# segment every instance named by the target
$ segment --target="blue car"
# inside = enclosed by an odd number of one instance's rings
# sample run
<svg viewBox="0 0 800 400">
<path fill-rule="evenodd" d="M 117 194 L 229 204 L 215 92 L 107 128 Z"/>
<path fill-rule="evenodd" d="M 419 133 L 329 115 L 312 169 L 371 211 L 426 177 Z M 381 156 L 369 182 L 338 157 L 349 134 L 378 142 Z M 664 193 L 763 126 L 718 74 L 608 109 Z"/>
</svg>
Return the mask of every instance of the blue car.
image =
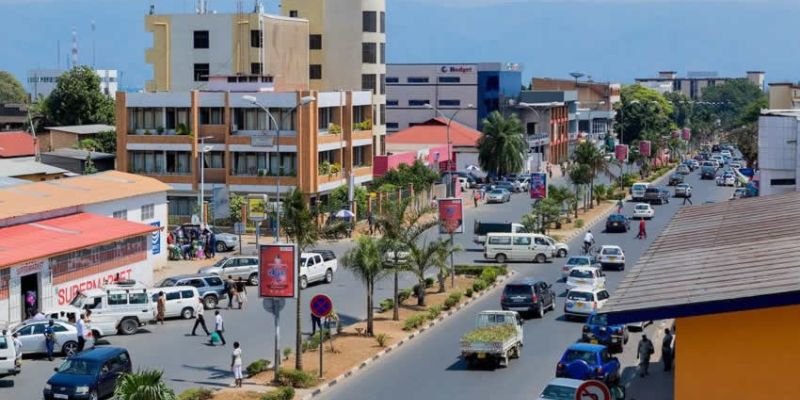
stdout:
<svg viewBox="0 0 800 400">
<path fill-rule="evenodd" d="M 624 325 L 607 325 L 607 316 L 603 314 L 591 313 L 587 319 L 583 327 L 581 341 L 586 343 L 606 345 L 612 353 L 622 353 L 624 345 L 628 343 L 628 333 Z"/>
<path fill-rule="evenodd" d="M 618 384 L 620 380 L 621 368 L 620 362 L 616 357 L 612 357 L 606 346 L 598 344 L 576 343 L 569 346 L 558 363 L 556 370 L 556 377 L 584 380 L 599 380 L 604 382 L 610 386 Z"/>
<path fill-rule="evenodd" d="M 60 366 L 55 369 L 56 373 L 46 383 L 43 390 L 44 400 L 62 399 L 67 400 L 95 400 L 111 396 L 114 392 L 118 380 L 121 375 L 132 372 L 132 365 L 130 355 L 126 349 L 118 347 L 98 347 L 79 353 L 65 360 Z"/>
</svg>

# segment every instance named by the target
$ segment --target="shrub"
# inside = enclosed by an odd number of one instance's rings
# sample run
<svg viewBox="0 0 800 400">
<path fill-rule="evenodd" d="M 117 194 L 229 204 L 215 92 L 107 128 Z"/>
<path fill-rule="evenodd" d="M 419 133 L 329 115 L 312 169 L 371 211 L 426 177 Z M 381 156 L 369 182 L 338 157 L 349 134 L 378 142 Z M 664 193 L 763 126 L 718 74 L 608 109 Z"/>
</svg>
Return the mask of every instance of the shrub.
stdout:
<svg viewBox="0 0 800 400">
<path fill-rule="evenodd" d="M 486 288 L 486 285 L 484 281 L 479 279 L 473 283 L 473 287 L 472 288 L 474 292 L 480 292 Z"/>
<path fill-rule="evenodd" d="M 290 369 L 280 368 L 278 372 L 277 380 L 280 385 L 285 386 L 289 386 L 295 388 L 307 388 L 316 384 L 317 379 L 312 375 L 304 371 Z"/>
<path fill-rule="evenodd" d="M 210 389 L 204 388 L 192 388 L 186 390 L 178 395 L 178 400 L 211 400 L 213 397 L 213 393 Z"/>
<path fill-rule="evenodd" d="M 581 229 L 584 225 L 584 222 L 581 218 L 575 220 L 575 228 Z"/>
<path fill-rule="evenodd" d="M 448 298 L 452 298 L 457 302 L 459 302 L 461 299 L 463 295 L 460 291 L 456 290 L 457 291 L 453 291 L 448 297 Z"/>
<path fill-rule="evenodd" d="M 425 287 L 427 288 L 432 288 L 435 282 L 435 279 L 431 277 L 425 279 Z"/>
<path fill-rule="evenodd" d="M 426 320 L 426 316 L 423 314 L 416 314 L 407 318 L 404 322 L 403 330 L 408 331 L 418 328 L 424 324 Z"/>
<path fill-rule="evenodd" d="M 382 313 L 387 311 L 393 309 L 394 303 L 393 299 L 387 298 L 380 302 L 379 306 L 380 308 L 380 312 Z"/>
<path fill-rule="evenodd" d="M 390 338 L 390 336 L 384 333 L 380 333 L 375 336 L 375 339 L 378 344 L 381 348 L 386 347 L 387 343 Z"/>
<path fill-rule="evenodd" d="M 489 267 L 491 268 L 487 268 L 480 274 L 480 279 L 484 281 L 488 284 L 494 283 L 498 275 L 499 270 Z"/>
<path fill-rule="evenodd" d="M 402 304 L 411 297 L 412 293 L 412 289 L 403 289 L 398 292 L 398 304 Z"/>
<path fill-rule="evenodd" d="M 458 301 L 451 297 L 448 297 L 444 302 L 444 307 L 447 311 L 448 310 L 455 306 L 458 302 Z"/>
<path fill-rule="evenodd" d="M 307 340 L 308 346 L 307 350 L 316 350 L 319 346 L 322 340 L 322 338 L 326 339 L 330 339 L 330 333 L 327 329 L 323 329 L 318 331 Z"/>
<path fill-rule="evenodd" d="M 256 375 L 261 372 L 265 371 L 268 369 L 271 362 L 265 359 L 259 359 L 247 365 L 246 369 L 248 376 L 252 377 Z"/>
<path fill-rule="evenodd" d="M 443 307 L 440 305 L 434 305 L 436 306 L 432 306 L 427 309 L 427 319 L 432 320 L 436 319 L 441 312 L 442 312 Z"/>
<path fill-rule="evenodd" d="M 455 271 L 457 275 L 480 276 L 483 271 L 490 268 L 493 268 L 499 271 L 500 274 L 505 274 L 508 268 L 504 265 L 455 265 Z"/>
<path fill-rule="evenodd" d="M 467 288 L 465 291 L 464 295 L 469 298 L 471 298 L 473 294 L 473 289 L 471 288 Z"/>
<path fill-rule="evenodd" d="M 293 353 L 293 349 L 291 347 L 288 347 L 284 348 L 282 353 L 284 358 L 284 359 L 288 359 L 291 354 Z"/>
<path fill-rule="evenodd" d="M 263 395 L 259 400 L 291 400 L 295 397 L 295 392 L 294 388 L 287 386 L 282 386 L 274 390 Z"/>
</svg>

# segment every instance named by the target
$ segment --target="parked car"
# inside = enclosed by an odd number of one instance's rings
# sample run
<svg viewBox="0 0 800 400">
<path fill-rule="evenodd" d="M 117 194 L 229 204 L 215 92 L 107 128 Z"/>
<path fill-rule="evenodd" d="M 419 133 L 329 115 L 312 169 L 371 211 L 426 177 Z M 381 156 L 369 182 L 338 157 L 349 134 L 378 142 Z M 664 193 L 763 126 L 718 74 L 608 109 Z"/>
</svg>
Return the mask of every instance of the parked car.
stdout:
<svg viewBox="0 0 800 400">
<path fill-rule="evenodd" d="M 527 278 L 506 284 L 501 295 L 501 309 L 515 311 L 522 313 L 531 313 L 542 319 L 546 311 L 550 310 L 554 310 L 556 301 L 556 294 L 552 289 L 552 285 L 545 282 Z"/>
<path fill-rule="evenodd" d="M 700 167 L 700 164 L 698 160 L 696 159 L 692 159 L 687 161 L 688 164 L 692 170 L 695 170 Z"/>
<path fill-rule="evenodd" d="M 494 189 L 490 191 L 486 195 L 486 203 L 502 203 L 509 202 L 511 198 L 511 191 L 501 188 L 497 188 L 499 189 Z"/>
<path fill-rule="evenodd" d="M 630 223 L 628 218 L 621 214 L 610 214 L 606 221 L 605 229 L 607 233 L 618 232 L 624 233 L 630 231 Z"/>
<path fill-rule="evenodd" d="M 221 300 L 227 298 L 226 288 L 223 279 L 219 276 L 211 274 L 188 274 L 186 275 L 180 275 L 166 278 L 156 284 L 156 287 L 191 286 L 195 287 L 203 301 L 205 309 L 214 309 Z"/>
<path fill-rule="evenodd" d="M 736 182 L 735 176 L 731 173 L 726 172 L 718 176 L 716 180 L 716 184 L 719 186 L 735 186 L 735 182 Z"/>
<path fill-rule="evenodd" d="M 44 400 L 65 399 L 83 399 L 92 400 L 101 399 L 113 395 L 118 379 L 124 374 L 133 372 L 130 355 L 126 349 L 119 347 L 107 347 L 103 346 L 79 353 L 67 359 L 56 369 L 56 373 L 49 378 L 43 389 Z"/>
<path fill-rule="evenodd" d="M 566 288 L 569 290 L 579 287 L 605 288 L 606 277 L 601 268 L 594 267 L 590 266 L 591 267 L 577 267 L 572 269 L 566 280 Z"/>
<path fill-rule="evenodd" d="M 488 233 L 487 240 L 484 249 L 484 258 L 492 260 L 502 264 L 508 261 L 522 261 L 540 263 L 544 263 L 556 253 L 556 248 L 548 241 L 546 236 L 540 234 L 526 233 Z"/>
<path fill-rule="evenodd" d="M 526 176 L 519 177 L 516 179 L 516 183 L 517 182 L 521 192 L 524 192 L 529 191 L 530 187 L 530 177 L 526 175 Z"/>
<path fill-rule="evenodd" d="M 682 197 L 691 198 L 692 196 L 692 188 L 689 184 L 685 183 L 678 184 L 675 188 L 674 197 Z"/>
<path fill-rule="evenodd" d="M 552 237 L 548 236 L 544 236 L 545 241 L 547 241 L 555 250 L 553 257 L 563 258 L 567 256 L 569 252 L 569 246 L 565 243 L 560 242 L 556 242 Z"/>
<path fill-rule="evenodd" d="M 547 385 L 539 395 L 538 400 L 575 400 L 577 389 L 585 382 L 582 380 L 563 378 L 553 378 Z"/>
<path fill-rule="evenodd" d="M 213 232 L 216 240 L 215 249 L 218 252 L 223 252 L 235 249 L 239 246 L 239 236 L 231 233 L 227 233 L 216 227 L 212 226 L 208 226 L 208 229 Z M 201 226 L 196 224 L 183 224 L 176 231 L 176 233 L 182 232 L 185 233 L 193 230 L 197 232 L 201 232 Z"/>
<path fill-rule="evenodd" d="M 170 287 L 159 288 L 153 295 L 153 302 L 157 304 L 158 299 L 160 292 L 164 292 L 165 298 L 165 317 L 168 318 L 180 317 L 186 319 L 190 319 L 194 318 L 194 307 L 200 297 L 199 292 L 194 286 L 174 286 Z"/>
<path fill-rule="evenodd" d="M 650 204 L 644 203 L 638 203 L 634 206 L 633 215 L 633 219 L 652 219 L 654 216 L 654 210 Z"/>
<path fill-rule="evenodd" d="M 524 321 L 516 311 L 507 311 L 487 310 L 479 313 L 476 317 L 474 329 L 466 333 L 460 340 L 461 356 L 467 363 L 469 368 L 479 362 L 490 362 L 494 365 L 508 366 L 510 358 L 518 358 L 522 355 L 521 348 L 524 343 L 524 331 L 522 327 Z M 505 331 L 506 335 L 500 337 L 488 338 L 480 334 L 484 329 L 506 325 L 512 328 Z"/>
<path fill-rule="evenodd" d="M 604 382 L 609 385 L 615 385 L 619 382 L 621 373 L 621 365 L 619 360 L 611 355 L 606 346 L 596 344 L 576 343 L 569 346 L 561 358 L 556 367 L 556 376 L 560 377 L 584 380 L 596 379 Z"/>
<path fill-rule="evenodd" d="M 625 344 L 627 344 L 629 338 L 629 334 L 624 325 L 620 324 L 616 325 L 609 325 L 607 322 L 607 315 L 593 312 L 588 317 L 582 329 L 582 334 L 581 341 L 593 344 L 600 344 L 608 347 L 612 353 L 621 353 Z"/>
<path fill-rule="evenodd" d="M 670 193 L 666 190 L 661 188 L 655 187 L 650 187 L 646 189 L 645 197 L 645 201 L 651 204 L 657 204 L 661 205 L 669 203 Z"/>
<path fill-rule="evenodd" d="M 570 289 L 567 293 L 564 308 L 564 313 L 567 318 L 576 317 L 584 317 L 600 309 L 607 301 L 610 296 L 609 292 L 605 289 L 600 287 L 583 286 Z"/>
<path fill-rule="evenodd" d="M 615 267 L 618 271 L 623 271 L 625 267 L 625 256 L 621 247 L 614 245 L 602 245 L 599 250 L 596 259 L 603 269 L 610 267 Z"/>
<path fill-rule="evenodd" d="M 305 289 L 309 283 L 323 281 L 326 283 L 331 283 L 338 268 L 338 261 L 335 257 L 326 259 L 322 254 L 318 253 L 307 252 L 301 254 L 300 263 L 300 288 Z"/>
<path fill-rule="evenodd" d="M 562 278 L 567 279 L 569 275 L 571 270 L 578 267 L 592 267 L 594 266 L 599 267 L 599 266 L 593 256 L 584 255 L 582 256 L 571 256 L 562 268 Z"/>
<path fill-rule="evenodd" d="M 679 175 L 687 175 L 691 173 L 691 169 L 686 163 L 679 165 L 676 170 L 676 173 Z"/>
<path fill-rule="evenodd" d="M 46 354 L 47 350 L 44 332 L 49 323 L 49 320 L 26 320 L 12 330 L 12 334 L 19 334 L 18 338 L 22 343 L 22 353 L 26 355 L 29 354 Z M 78 346 L 78 340 L 77 327 L 73 324 L 63 321 L 53 320 L 53 329 L 55 337 L 54 352 L 63 354 L 66 357 L 71 356 L 77 352 Z M 91 332 L 86 332 L 84 338 L 86 341 L 85 348 L 90 348 L 94 347 L 94 337 Z"/>
<path fill-rule="evenodd" d="M 241 278 L 247 280 L 250 285 L 258 285 L 259 256 L 239 256 L 231 256 L 222 258 L 210 266 L 200 268 L 197 273 L 205 275 L 211 274 L 220 276 L 224 278 L 230 276 L 236 279 Z"/>
<path fill-rule="evenodd" d="M 11 331 L 4 328 L 0 331 L 0 378 L 17 375 L 21 372 L 21 366 L 20 359 L 17 358 L 16 351 L 13 342 Z"/>
<path fill-rule="evenodd" d="M 668 183 L 669 186 L 674 186 L 676 185 L 684 182 L 684 175 L 683 175 L 679 173 L 675 173 L 670 176 Z"/>
</svg>

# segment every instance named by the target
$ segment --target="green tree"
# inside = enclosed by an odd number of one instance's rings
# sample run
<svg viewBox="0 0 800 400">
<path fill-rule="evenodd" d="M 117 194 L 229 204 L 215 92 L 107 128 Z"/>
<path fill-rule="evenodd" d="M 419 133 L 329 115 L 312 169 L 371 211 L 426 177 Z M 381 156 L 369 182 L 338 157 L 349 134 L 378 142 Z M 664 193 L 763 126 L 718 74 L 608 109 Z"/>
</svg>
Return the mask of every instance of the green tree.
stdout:
<svg viewBox="0 0 800 400">
<path fill-rule="evenodd" d="M 592 180 L 591 175 L 591 171 L 588 165 L 576 163 L 573 163 L 568 170 L 568 175 L 571 182 L 573 183 L 575 192 L 575 198 L 573 205 L 574 217 L 577 218 L 577 204 L 580 197 L 579 192 L 581 186 L 589 184 Z"/>
<path fill-rule="evenodd" d="M 678 128 L 689 127 L 694 110 L 693 102 L 681 92 L 668 92 L 663 95 L 672 105 L 672 110 L 671 119 Z"/>
<path fill-rule="evenodd" d="M 100 77 L 88 66 L 76 67 L 60 76 L 57 80 L 56 86 L 50 95 L 43 101 L 44 105 L 39 109 L 48 124 L 57 125 L 114 124 L 114 101 L 102 93 L 100 87 Z"/>
<path fill-rule="evenodd" d="M 617 106 L 617 111 L 615 119 L 617 134 L 622 136 L 622 143 L 630 144 L 649 134 L 660 135 L 670 131 L 673 126 L 672 118 L 673 112 L 673 106 L 666 98 L 657 91 L 636 84 L 623 87 L 621 91 L 621 101 Z"/>
<path fill-rule="evenodd" d="M 114 394 L 114 398 L 120 400 L 176 400 L 177 398 L 173 390 L 167 386 L 163 379 L 163 372 L 156 370 L 141 370 L 134 373 L 123 374 L 117 382 Z"/>
<path fill-rule="evenodd" d="M 318 233 L 315 221 L 315 217 L 308 207 L 304 193 L 300 189 L 295 189 L 284 201 L 281 222 L 281 226 L 284 231 L 291 241 L 297 245 L 298 251 L 302 253 L 306 249 L 314 245 L 318 239 Z M 298 371 L 303 369 L 302 356 L 302 336 L 300 328 L 301 324 L 301 316 L 302 306 L 300 284 L 302 277 L 298 275 L 297 279 L 296 320 L 296 330 L 295 367 Z"/>
<path fill-rule="evenodd" d="M 380 187 L 389 184 L 398 187 L 406 188 L 411 184 L 416 191 L 427 190 L 440 178 L 437 172 L 428 167 L 421 160 L 417 160 L 411 165 L 402 164 L 396 168 L 389 170 L 386 174 L 372 181 L 372 187 Z"/>
<path fill-rule="evenodd" d="M 323 212 L 335 212 L 344 209 L 349 209 L 348 192 L 348 185 L 342 185 L 333 190 L 330 194 L 327 202 L 323 207 Z M 358 218 L 363 218 L 366 214 L 368 203 L 368 199 L 369 195 L 366 189 L 362 186 L 356 186 L 354 189 L 354 201 L 356 204 L 356 213 Z"/>
<path fill-rule="evenodd" d="M 599 207 L 602 201 L 607 199 L 613 192 L 613 187 L 602 184 L 598 184 L 593 187 L 593 197 Z"/>
<path fill-rule="evenodd" d="M 495 111 L 482 121 L 483 134 L 478 142 L 479 162 L 482 168 L 486 171 L 501 175 L 522 171 L 524 160 L 524 155 L 527 150 L 528 146 L 523 133 L 523 129 L 520 121 L 516 114 L 506 117 Z"/>
<path fill-rule="evenodd" d="M 383 259 L 377 240 L 368 236 L 360 236 L 356 241 L 355 246 L 346 253 L 342 260 L 343 266 L 347 269 L 359 280 L 365 285 L 366 290 L 367 324 L 366 333 L 369 337 L 374 335 L 374 290 L 376 281 L 381 278 L 384 272 L 382 267 Z"/>
<path fill-rule="evenodd" d="M 575 193 L 566 186 L 562 185 L 557 186 L 555 185 L 549 185 L 548 190 L 548 197 L 552 199 L 557 202 L 558 206 L 562 209 L 564 209 L 565 205 L 569 207 L 573 203 L 573 199 L 575 199 Z M 556 228 L 559 229 L 561 225 L 560 218 L 556 222 Z M 569 215 L 567 213 L 567 222 L 570 222 Z"/>
<path fill-rule="evenodd" d="M 703 102 L 718 103 L 713 105 L 713 112 L 720 121 L 721 125 L 724 130 L 729 130 L 741 125 L 741 120 L 745 112 L 752 103 L 761 101 L 760 105 L 764 103 L 766 96 L 761 88 L 746 79 L 733 79 L 719 85 L 708 87 L 704 89 L 702 98 Z"/>
<path fill-rule="evenodd" d="M 548 229 L 555 224 L 557 224 L 560 218 L 562 206 L 556 199 L 550 197 L 545 199 L 537 201 L 532 204 L 532 211 L 528 214 L 524 215 L 522 219 L 522 223 L 529 232 L 539 232 L 546 235 Z"/>
<path fill-rule="evenodd" d="M 241 214 L 242 210 L 246 205 L 246 197 L 235 193 L 230 193 L 229 205 L 230 209 L 231 219 L 234 222 L 247 222 L 245 221 L 241 221 Z"/>
<path fill-rule="evenodd" d="M 77 148 L 112 154 L 116 153 L 116 131 L 106 131 L 99 133 L 92 138 L 83 139 L 78 142 L 76 146 Z"/>
<path fill-rule="evenodd" d="M 614 176 L 611 170 L 612 162 L 606 159 L 604 154 L 597 146 L 590 142 L 586 141 L 577 146 L 574 153 L 574 159 L 577 163 L 585 165 L 589 168 L 590 173 L 589 190 L 590 197 L 589 198 L 590 207 L 592 207 L 592 197 L 594 193 L 594 182 L 600 172 L 613 180 Z"/>
<path fill-rule="evenodd" d="M 98 171 L 92 159 L 91 155 L 91 151 L 89 151 L 85 160 L 84 161 L 84 173 L 85 175 L 94 174 L 98 172 Z"/>
<path fill-rule="evenodd" d="M 26 102 L 27 98 L 26 92 L 22 84 L 10 73 L 6 71 L 0 71 L 0 104 L 7 103 L 22 103 Z"/>
<path fill-rule="evenodd" d="M 410 245 L 407 260 L 408 269 L 414 274 L 418 281 L 417 306 L 425 306 L 425 291 L 426 287 L 425 280 L 427 273 L 433 268 L 437 268 L 441 271 L 442 269 L 447 268 L 447 258 L 451 251 L 452 246 L 448 240 L 438 239 L 432 242 L 425 242 L 421 244 L 414 243 Z"/>
</svg>

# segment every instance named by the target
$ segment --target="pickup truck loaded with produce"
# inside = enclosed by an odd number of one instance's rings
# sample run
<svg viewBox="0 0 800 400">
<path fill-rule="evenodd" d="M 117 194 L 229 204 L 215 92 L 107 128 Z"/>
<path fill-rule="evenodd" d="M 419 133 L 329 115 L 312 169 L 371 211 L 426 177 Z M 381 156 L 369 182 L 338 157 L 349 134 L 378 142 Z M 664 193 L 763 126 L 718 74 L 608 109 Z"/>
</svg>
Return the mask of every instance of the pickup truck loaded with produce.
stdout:
<svg viewBox="0 0 800 400">
<path fill-rule="evenodd" d="M 508 366 L 510 358 L 520 358 L 523 344 L 523 320 L 517 311 L 483 311 L 476 316 L 476 328 L 466 333 L 461 339 L 461 355 L 470 368 L 480 362 L 488 362 L 493 366 L 501 365 Z"/>
</svg>

